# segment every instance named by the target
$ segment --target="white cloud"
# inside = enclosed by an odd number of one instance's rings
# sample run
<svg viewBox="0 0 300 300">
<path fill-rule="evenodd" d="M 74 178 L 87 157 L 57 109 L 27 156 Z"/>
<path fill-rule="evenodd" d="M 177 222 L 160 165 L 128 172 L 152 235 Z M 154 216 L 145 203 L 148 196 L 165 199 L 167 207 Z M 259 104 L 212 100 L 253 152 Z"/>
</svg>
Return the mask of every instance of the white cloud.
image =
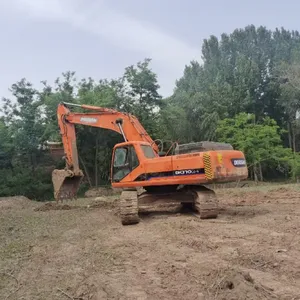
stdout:
<svg viewBox="0 0 300 300">
<path fill-rule="evenodd" d="M 77 28 L 102 37 L 114 44 L 115 46 L 142 54 L 145 57 L 149 57 L 153 59 L 154 66 L 159 65 L 163 73 L 161 77 L 166 78 L 169 73 L 174 85 L 175 79 L 181 76 L 185 65 L 192 59 L 196 59 L 199 54 L 199 50 L 192 47 L 180 40 L 162 31 L 151 24 L 146 23 L 132 18 L 120 12 L 115 11 L 108 7 L 104 1 L 72 0 L 13 0 L 9 3 L 15 3 L 18 8 L 29 13 L 31 17 L 52 20 L 58 22 L 63 22 Z M 164 82 L 168 85 L 171 83 Z"/>
<path fill-rule="evenodd" d="M 163 32 L 158 28 L 156 28 L 151 24 L 147 24 L 129 17 L 119 12 L 111 10 L 103 1 L 97 1 L 97 4 L 89 4 L 88 1 L 64 0 L 16 0 L 21 6 L 18 7 L 25 9 L 35 17 L 54 19 L 66 22 L 81 29 L 104 37 L 120 46 L 131 50 L 143 52 L 156 59 L 172 64 L 185 63 L 189 60 L 194 59 L 199 55 L 199 51 L 178 39 Z"/>
</svg>

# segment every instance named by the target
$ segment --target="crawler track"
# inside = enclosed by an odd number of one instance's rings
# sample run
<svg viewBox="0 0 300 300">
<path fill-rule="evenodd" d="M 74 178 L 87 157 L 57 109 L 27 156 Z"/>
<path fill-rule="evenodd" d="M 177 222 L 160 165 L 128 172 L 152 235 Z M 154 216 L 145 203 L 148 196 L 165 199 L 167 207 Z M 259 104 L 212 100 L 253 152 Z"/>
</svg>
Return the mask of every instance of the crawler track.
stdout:
<svg viewBox="0 0 300 300">
<path fill-rule="evenodd" d="M 137 191 L 123 191 L 120 198 L 120 209 L 121 221 L 123 225 L 130 225 L 139 223 L 140 221 L 138 214 L 138 202 Z"/>
<path fill-rule="evenodd" d="M 139 223 L 140 219 L 138 213 L 141 212 L 149 212 L 159 210 L 165 207 L 169 208 L 176 203 L 186 204 L 191 203 L 201 219 L 217 218 L 219 212 L 218 205 L 218 201 L 215 192 L 203 186 L 188 186 L 174 193 L 158 194 L 150 194 L 146 192 L 138 196 L 136 191 L 123 191 L 120 200 L 120 209 L 121 221 L 123 225 L 130 225 Z"/>
<path fill-rule="evenodd" d="M 192 190 L 195 197 L 195 200 L 194 205 L 195 209 L 199 214 L 201 219 L 217 218 L 219 211 L 218 204 L 218 200 L 216 195 L 214 191 L 207 188 L 203 186 L 196 188 Z"/>
</svg>

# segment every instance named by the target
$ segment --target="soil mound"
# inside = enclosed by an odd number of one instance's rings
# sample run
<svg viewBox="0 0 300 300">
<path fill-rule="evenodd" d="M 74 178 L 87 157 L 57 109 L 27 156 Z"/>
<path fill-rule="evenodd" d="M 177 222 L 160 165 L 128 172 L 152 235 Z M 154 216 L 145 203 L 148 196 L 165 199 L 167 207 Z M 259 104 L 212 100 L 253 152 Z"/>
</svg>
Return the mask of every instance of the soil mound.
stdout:
<svg viewBox="0 0 300 300">
<path fill-rule="evenodd" d="M 217 195 L 219 195 L 220 200 L 222 204 L 237 206 L 258 205 L 258 204 L 266 202 L 268 200 L 265 193 L 258 191 L 245 192 L 241 190 L 231 191 L 232 190 L 228 191 L 224 190 L 226 191 L 217 191 Z"/>
<path fill-rule="evenodd" d="M 112 199 L 114 200 L 108 199 L 103 198 L 105 197 L 97 197 L 94 202 L 90 205 L 88 206 L 91 208 L 104 208 L 113 209 L 119 206 L 117 204 L 117 199 Z"/>
<path fill-rule="evenodd" d="M 97 188 L 92 188 L 85 192 L 85 197 L 92 198 L 90 197 L 108 196 L 116 195 L 121 193 L 121 189 L 116 189 L 108 187 L 101 187 Z"/>
<path fill-rule="evenodd" d="M 54 202 L 48 202 L 34 209 L 34 211 L 42 211 L 59 210 L 70 210 L 78 207 L 74 206 L 72 206 L 65 204 L 58 204 Z"/>
<path fill-rule="evenodd" d="M 0 197 L 0 209 L 10 209 L 25 208 L 30 202 L 31 204 L 31 200 L 24 196 L 12 196 L 10 197 Z"/>
<path fill-rule="evenodd" d="M 214 278 L 214 282 L 210 291 L 209 290 L 209 294 L 214 295 L 214 299 L 249 299 L 254 300 L 269 299 L 273 299 L 274 294 L 271 289 L 264 286 L 259 282 L 256 282 L 252 276 L 247 272 L 242 271 L 235 269 L 228 269 L 216 274 Z"/>
</svg>

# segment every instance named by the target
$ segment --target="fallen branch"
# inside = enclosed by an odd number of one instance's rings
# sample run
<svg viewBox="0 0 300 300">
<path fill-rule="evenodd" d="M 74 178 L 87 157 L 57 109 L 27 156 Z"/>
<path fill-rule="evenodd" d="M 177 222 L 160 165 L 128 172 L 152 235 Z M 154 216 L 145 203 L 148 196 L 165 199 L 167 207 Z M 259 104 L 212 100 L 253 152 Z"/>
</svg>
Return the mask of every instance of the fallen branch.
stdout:
<svg viewBox="0 0 300 300">
<path fill-rule="evenodd" d="M 70 299 L 74 300 L 75 298 L 71 296 L 62 290 L 63 289 L 57 288 L 58 292 L 59 291 L 64 295 Z"/>
</svg>

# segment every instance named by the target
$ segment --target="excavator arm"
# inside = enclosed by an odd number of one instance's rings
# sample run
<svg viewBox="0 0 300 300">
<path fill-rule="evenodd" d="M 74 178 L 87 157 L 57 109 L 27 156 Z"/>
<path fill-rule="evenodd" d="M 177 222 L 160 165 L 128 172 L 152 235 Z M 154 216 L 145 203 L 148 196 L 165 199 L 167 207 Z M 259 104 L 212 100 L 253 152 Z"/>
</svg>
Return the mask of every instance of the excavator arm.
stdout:
<svg viewBox="0 0 300 300">
<path fill-rule="evenodd" d="M 105 108 L 87 105 L 81 105 L 63 102 L 58 105 L 57 112 L 57 116 L 65 154 L 66 168 L 63 170 L 54 170 L 52 174 L 52 179 L 54 187 L 54 195 L 57 200 L 67 198 L 72 198 L 75 196 L 82 178 L 83 174 L 79 167 L 78 154 L 76 139 L 75 124 L 79 124 L 84 125 L 108 129 L 117 132 L 122 135 L 125 141 L 142 141 L 150 144 L 157 155 L 158 155 L 158 147 L 135 116 L 127 113 L 123 113 L 112 109 Z M 91 111 L 93 111 L 88 113 L 75 112 L 71 112 L 69 108 L 72 106 Z"/>
</svg>

